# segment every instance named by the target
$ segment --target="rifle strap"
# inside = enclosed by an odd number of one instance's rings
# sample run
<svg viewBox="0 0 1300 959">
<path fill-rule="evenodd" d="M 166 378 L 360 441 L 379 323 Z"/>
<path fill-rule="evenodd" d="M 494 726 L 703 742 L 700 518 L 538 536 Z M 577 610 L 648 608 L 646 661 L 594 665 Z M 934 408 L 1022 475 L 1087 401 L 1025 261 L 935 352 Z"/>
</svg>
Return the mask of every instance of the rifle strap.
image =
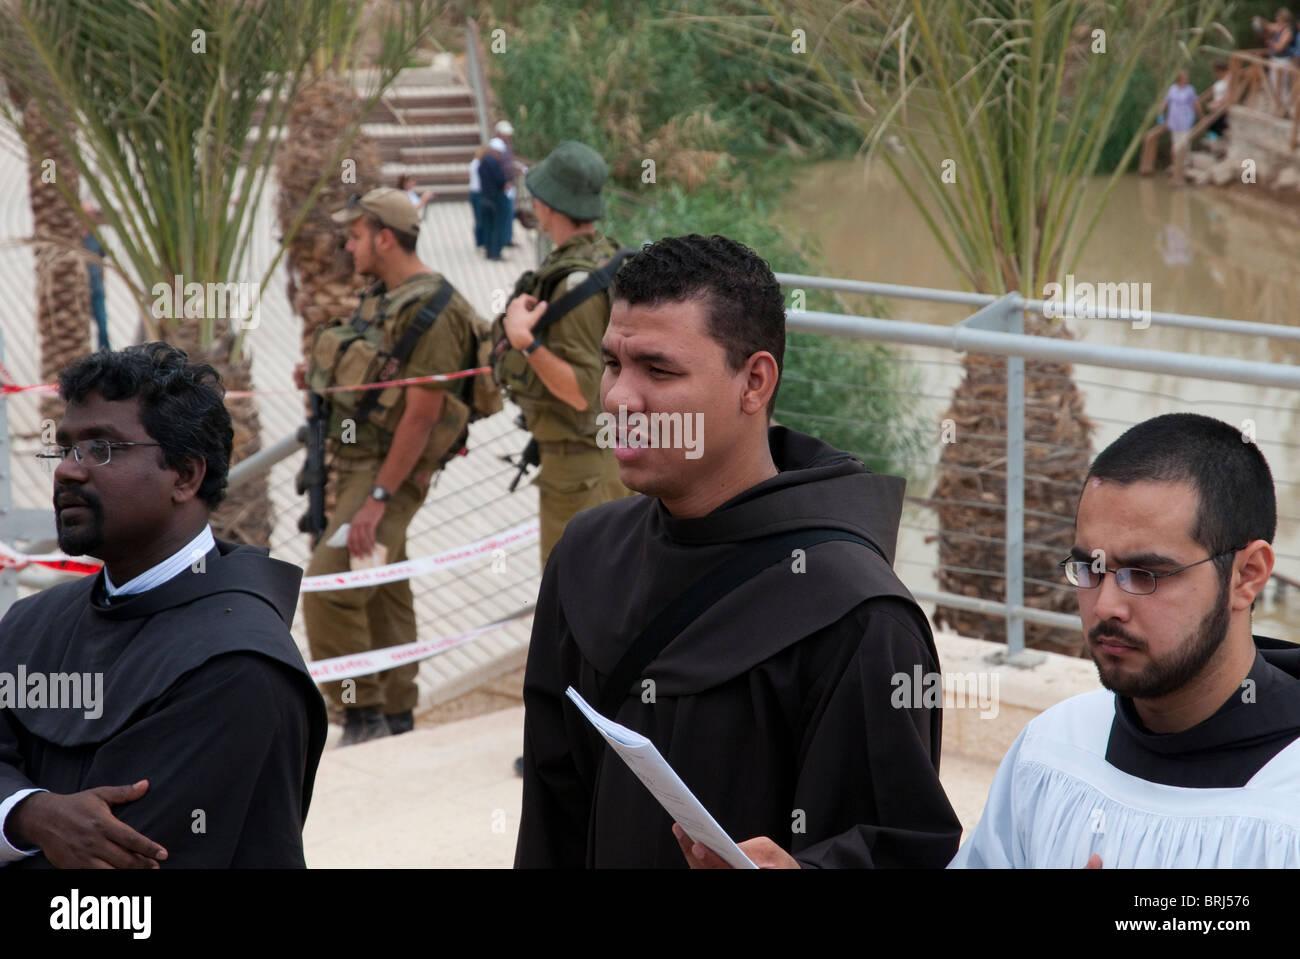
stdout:
<svg viewBox="0 0 1300 959">
<path fill-rule="evenodd" d="M 533 327 L 532 332 L 535 337 L 588 299 L 607 288 L 622 263 L 637 251 L 624 249 L 619 251 L 600 268 L 592 272 L 575 288 L 569 291 L 549 305 L 546 312 Z"/>
<path fill-rule="evenodd" d="M 429 330 L 450 301 L 456 290 L 450 282 L 444 278 L 442 285 L 434 296 L 428 301 L 405 331 L 391 354 L 390 361 L 384 365 L 384 370 L 394 366 L 399 370 L 403 368 L 419 339 Z M 367 391 L 355 416 L 358 422 L 365 422 L 378 406 L 381 390 L 373 389 Z M 378 382 L 386 378 L 381 374 L 381 378 Z"/>
</svg>

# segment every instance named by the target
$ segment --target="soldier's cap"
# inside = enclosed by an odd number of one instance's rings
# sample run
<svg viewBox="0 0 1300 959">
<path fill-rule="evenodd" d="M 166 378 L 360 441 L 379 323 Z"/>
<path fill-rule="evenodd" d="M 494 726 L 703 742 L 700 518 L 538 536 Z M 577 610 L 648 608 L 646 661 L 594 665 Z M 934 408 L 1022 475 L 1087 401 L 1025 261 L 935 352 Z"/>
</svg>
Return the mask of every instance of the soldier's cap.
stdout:
<svg viewBox="0 0 1300 959">
<path fill-rule="evenodd" d="M 331 218 L 336 223 L 349 224 L 367 213 L 373 214 L 388 228 L 414 236 L 419 234 L 420 218 L 407 193 L 391 188 L 376 188 L 363 195 L 353 194 L 344 208 L 333 213 Z"/>
<path fill-rule="evenodd" d="M 590 221 L 603 217 L 603 199 L 601 191 L 609 173 L 608 166 L 600 154 L 585 144 L 575 141 L 563 141 L 547 157 L 528 171 L 525 178 L 525 183 L 530 192 L 547 206 L 579 221 Z"/>
</svg>

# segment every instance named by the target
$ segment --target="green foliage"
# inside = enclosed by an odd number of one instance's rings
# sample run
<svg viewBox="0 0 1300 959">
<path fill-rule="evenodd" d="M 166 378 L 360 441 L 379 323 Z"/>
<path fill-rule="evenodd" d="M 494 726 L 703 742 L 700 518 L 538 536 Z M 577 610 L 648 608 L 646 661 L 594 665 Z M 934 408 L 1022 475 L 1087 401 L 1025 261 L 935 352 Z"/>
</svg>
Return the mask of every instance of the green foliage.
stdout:
<svg viewBox="0 0 1300 959">
<path fill-rule="evenodd" d="M 1128 147 L 1135 135 L 1142 135 L 1150 127 L 1146 121 L 1148 110 L 1160 95 L 1162 87 L 1148 65 L 1141 63 L 1136 67 L 1132 78 L 1121 99 L 1115 122 L 1106 139 L 1098 160 L 1097 172 L 1108 173 L 1115 171 L 1128 153 L 1127 170 L 1137 169 L 1138 153 L 1129 153 Z"/>
<path fill-rule="evenodd" d="M 840 0 L 763 1 L 777 24 L 774 34 L 788 36 L 794 23 L 807 30 L 814 68 L 844 114 L 856 116 L 862 132 L 891 170 L 950 261 L 974 290 L 1038 295 L 1042 285 L 1069 271 L 1096 223 L 1102 205 L 1083 211 L 1084 183 L 1093 175 L 1138 64 L 1155 64 L 1155 77 L 1188 60 L 1218 12 L 1221 0 L 1114 0 L 1103 5 L 1086 0 L 887 0 L 857 8 L 849 18 Z M 1124 150 L 1131 157 L 1156 106 L 1150 103 Z M 891 134 L 913 162 L 906 169 L 882 143 Z M 1093 31 L 1105 29 L 1106 52 L 1093 51 Z M 1106 184 L 1102 201 L 1114 187 L 1117 172 Z"/>
<path fill-rule="evenodd" d="M 20 0 L 0 22 L 0 74 L 19 79 L 50 122 L 54 134 L 83 171 L 96 171 L 84 180 L 116 237 L 123 275 L 138 297 L 149 337 L 162 339 L 175 323 L 149 314 L 153 286 L 183 274 L 187 283 L 228 283 L 245 269 L 254 220 L 289 107 L 313 60 L 324 50 L 332 60 L 356 37 L 357 0 L 264 0 L 252 5 L 222 0 Z M 381 77 L 373 96 L 377 99 L 427 28 L 431 0 L 409 0 L 382 25 Z M 0 101 L 6 121 L 21 135 L 24 127 L 12 101 Z M 215 317 L 199 317 L 201 344 L 207 347 L 215 336 Z M 80 212 L 80 200 L 56 182 L 66 201 Z M 338 171 L 338 157 L 320 173 L 321 182 Z M 281 238 L 281 253 L 297 227 Z M 275 266 L 273 262 L 260 281 L 263 288 Z"/>
<path fill-rule="evenodd" d="M 749 3 L 666 2 L 589 4 L 563 0 L 508 11 L 515 21 L 508 29 L 505 53 L 487 56 L 504 111 L 517 128 L 515 147 L 521 155 L 541 156 L 562 139 L 581 139 L 612 159 L 626 153 L 644 155 L 646 144 L 668 123 L 707 113 L 714 126 L 707 142 L 673 141 L 680 148 L 722 149 L 735 156 L 758 156 L 793 145 L 825 154 L 852 150 L 860 141 L 851 124 L 828 109 L 829 100 L 816 110 L 808 109 L 808 96 L 819 96 L 806 66 L 773 57 L 737 56 L 727 31 L 745 27 L 735 16 L 750 11 Z M 482 18 L 485 43 L 499 19 Z"/>
</svg>

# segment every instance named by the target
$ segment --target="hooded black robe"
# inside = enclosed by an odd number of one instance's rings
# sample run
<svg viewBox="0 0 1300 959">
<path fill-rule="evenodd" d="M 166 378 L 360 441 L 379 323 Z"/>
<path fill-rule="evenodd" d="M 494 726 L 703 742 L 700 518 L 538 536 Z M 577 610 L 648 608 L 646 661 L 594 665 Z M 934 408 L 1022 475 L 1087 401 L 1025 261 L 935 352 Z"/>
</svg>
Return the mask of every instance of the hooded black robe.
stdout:
<svg viewBox="0 0 1300 959">
<path fill-rule="evenodd" d="M 163 584 L 139 594 L 106 598 L 102 573 L 45 590 L 14 605 L 0 623 L 0 673 L 103 674 L 101 714 L 89 719 L 84 708 L 0 708 L 0 799 L 34 786 L 62 794 L 149 779 L 147 794 L 135 802 L 113 807 L 114 816 L 169 851 L 163 867 L 303 867 L 302 830 L 327 729 L 324 703 L 289 632 L 302 573 L 297 566 L 269 558 L 267 549 L 217 541 L 198 573 L 190 568 Z M 13 866 L 49 866 L 39 854 Z"/>
<path fill-rule="evenodd" d="M 891 569 L 904 488 L 901 478 L 872 474 L 850 455 L 783 427 L 772 427 L 768 438 L 779 473 L 701 518 L 675 518 L 655 498 L 630 497 L 581 513 L 571 521 L 546 567 L 537 606 L 524 684 L 525 728 L 523 801 L 516 867 L 687 867 L 665 812 L 563 694 L 570 683 L 592 704 L 628 645 L 654 615 L 700 576 L 745 549 L 745 541 L 773 533 L 828 527 L 863 535 L 887 560 L 860 544 L 832 540 L 806 549 L 801 573 L 797 556 L 768 568 L 717 602 L 669 644 L 643 674 L 654 682 L 652 702 L 646 702 L 644 680 L 611 718 L 650 738 L 688 786 L 736 841 L 768 835 L 806 867 L 945 866 L 956 850 L 962 828 L 938 780 L 941 710 L 891 707 L 892 675 L 939 670 L 937 654 L 925 616 Z"/>
</svg>

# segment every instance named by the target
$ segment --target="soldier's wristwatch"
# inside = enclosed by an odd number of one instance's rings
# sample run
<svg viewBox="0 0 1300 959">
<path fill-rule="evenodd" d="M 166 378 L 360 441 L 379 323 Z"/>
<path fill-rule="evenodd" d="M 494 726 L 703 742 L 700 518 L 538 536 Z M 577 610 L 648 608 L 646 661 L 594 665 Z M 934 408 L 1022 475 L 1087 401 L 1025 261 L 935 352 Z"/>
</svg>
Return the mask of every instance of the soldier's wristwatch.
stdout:
<svg viewBox="0 0 1300 959">
<path fill-rule="evenodd" d="M 370 497 L 375 500 L 381 502 L 386 502 L 391 499 L 391 493 L 381 486 L 376 485 L 371 489 Z"/>
<path fill-rule="evenodd" d="M 520 352 L 525 357 L 531 356 L 542 344 L 540 339 L 535 338 L 529 345 L 521 349 Z"/>
</svg>

